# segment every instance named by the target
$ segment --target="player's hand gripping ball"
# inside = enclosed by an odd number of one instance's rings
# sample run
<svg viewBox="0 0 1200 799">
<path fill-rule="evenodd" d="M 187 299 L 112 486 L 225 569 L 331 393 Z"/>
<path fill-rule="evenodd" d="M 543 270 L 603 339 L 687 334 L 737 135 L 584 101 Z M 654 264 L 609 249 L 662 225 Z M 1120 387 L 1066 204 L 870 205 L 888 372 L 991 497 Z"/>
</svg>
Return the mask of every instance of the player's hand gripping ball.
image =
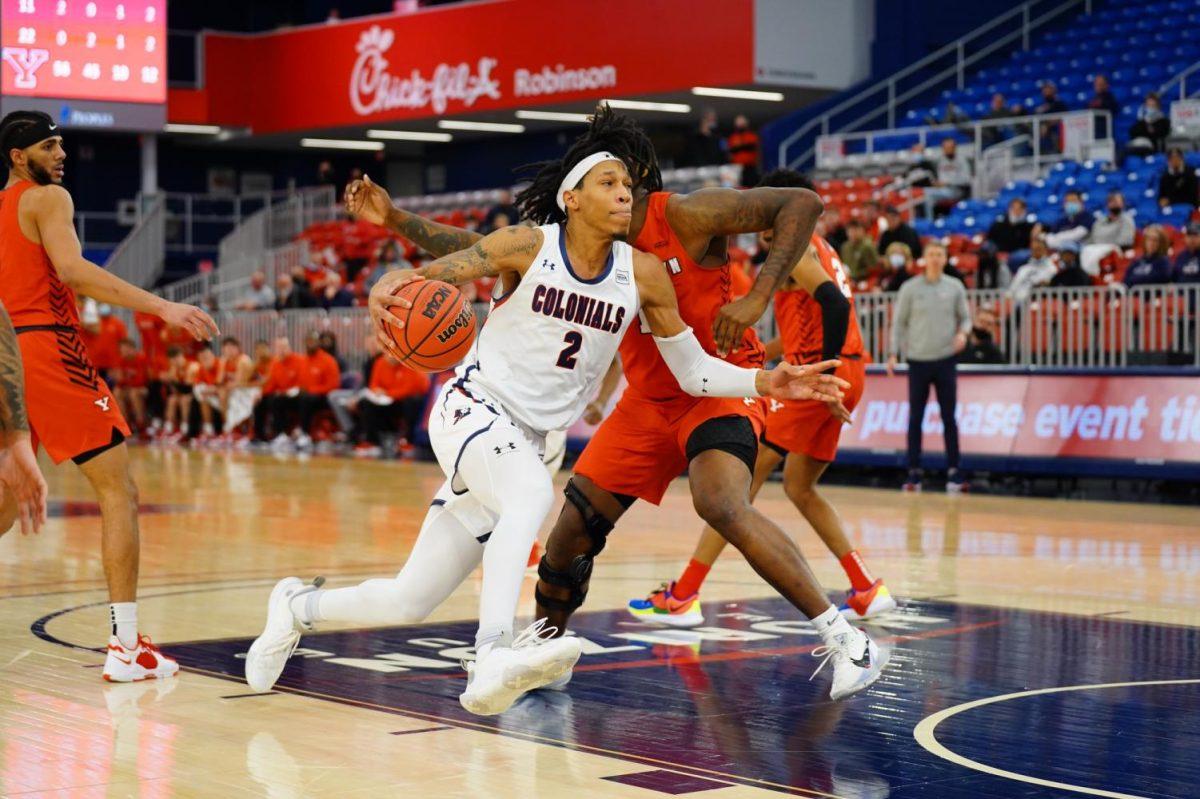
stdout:
<svg viewBox="0 0 1200 799">
<path fill-rule="evenodd" d="M 477 323 L 472 305 L 456 287 L 440 281 L 419 279 L 396 286 L 390 293 L 393 298 L 405 300 L 411 307 L 389 304 L 384 314 L 374 315 L 375 323 L 388 351 L 407 366 L 422 372 L 438 372 L 452 368 L 466 356 L 474 340 Z M 387 313 L 401 321 L 401 326 L 380 317 Z"/>
</svg>

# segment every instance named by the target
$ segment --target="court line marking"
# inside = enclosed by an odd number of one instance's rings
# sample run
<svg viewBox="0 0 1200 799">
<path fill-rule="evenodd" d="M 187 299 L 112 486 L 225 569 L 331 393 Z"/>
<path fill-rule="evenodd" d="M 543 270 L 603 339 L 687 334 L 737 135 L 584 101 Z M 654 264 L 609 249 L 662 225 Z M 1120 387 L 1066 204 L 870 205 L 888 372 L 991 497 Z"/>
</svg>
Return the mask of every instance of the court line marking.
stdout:
<svg viewBox="0 0 1200 799">
<path fill-rule="evenodd" d="M 1100 684 L 1088 684 L 1037 689 L 1006 694 L 972 701 L 948 708 L 926 717 L 914 728 L 913 736 L 917 743 L 932 754 L 957 765 L 991 775 L 1035 785 L 1114 799 L 1150 799 L 1145 797 L 1053 781 L 1001 769 L 967 758 L 948 749 L 936 739 L 935 730 L 939 724 L 949 718 L 969 710 L 995 703 L 1034 696 L 1068 692 L 1142 686 L 1200 684 L 1200 679 L 1182 679 L 1176 680 L 1141 681 Z"/>
<path fill-rule="evenodd" d="M 437 726 L 427 727 L 410 730 L 405 730 L 388 733 L 394 736 L 416 734 L 454 729 L 452 726 Z"/>
</svg>

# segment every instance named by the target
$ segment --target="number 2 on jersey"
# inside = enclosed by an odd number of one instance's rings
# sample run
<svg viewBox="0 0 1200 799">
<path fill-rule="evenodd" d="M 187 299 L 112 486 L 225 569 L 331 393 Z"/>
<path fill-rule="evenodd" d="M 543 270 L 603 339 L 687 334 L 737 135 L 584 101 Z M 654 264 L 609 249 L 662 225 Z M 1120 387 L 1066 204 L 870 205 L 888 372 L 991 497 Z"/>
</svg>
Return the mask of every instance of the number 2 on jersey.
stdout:
<svg viewBox="0 0 1200 799">
<path fill-rule="evenodd" d="M 570 331 L 565 334 L 564 340 L 567 346 L 562 350 L 557 361 L 557 366 L 561 368 L 573 370 L 576 366 L 577 360 L 577 355 L 582 346 L 583 341 L 583 337 L 581 333 L 577 331 Z"/>
</svg>

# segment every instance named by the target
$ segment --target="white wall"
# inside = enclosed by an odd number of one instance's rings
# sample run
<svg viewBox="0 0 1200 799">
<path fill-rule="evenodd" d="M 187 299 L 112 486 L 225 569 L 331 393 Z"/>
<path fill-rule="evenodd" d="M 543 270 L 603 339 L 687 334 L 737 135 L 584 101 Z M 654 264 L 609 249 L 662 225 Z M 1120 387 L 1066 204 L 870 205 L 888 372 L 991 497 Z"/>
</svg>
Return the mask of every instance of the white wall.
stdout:
<svg viewBox="0 0 1200 799">
<path fill-rule="evenodd" d="M 874 34 L 874 0 L 755 0 L 755 83 L 830 89 L 844 89 L 870 76 L 871 45 Z"/>
</svg>

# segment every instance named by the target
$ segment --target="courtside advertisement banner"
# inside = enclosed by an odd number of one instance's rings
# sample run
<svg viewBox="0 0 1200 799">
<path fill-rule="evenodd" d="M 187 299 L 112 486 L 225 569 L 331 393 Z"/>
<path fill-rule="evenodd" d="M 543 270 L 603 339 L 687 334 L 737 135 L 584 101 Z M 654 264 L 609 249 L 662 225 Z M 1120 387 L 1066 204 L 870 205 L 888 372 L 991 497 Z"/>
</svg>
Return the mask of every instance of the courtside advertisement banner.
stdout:
<svg viewBox="0 0 1200 799">
<path fill-rule="evenodd" d="M 1026 458 L 1081 458 L 1129 461 L 1147 465 L 1174 463 L 1200 465 L 1200 377 L 1115 376 L 982 374 L 959 371 L 957 421 L 964 455 L 1012 456 Z M 854 414 L 854 425 L 843 432 L 840 452 L 899 453 L 905 450 L 909 411 L 906 376 L 869 375 L 865 395 Z M 943 452 L 943 423 L 932 393 L 923 413 L 923 447 L 926 452 Z"/>
</svg>

